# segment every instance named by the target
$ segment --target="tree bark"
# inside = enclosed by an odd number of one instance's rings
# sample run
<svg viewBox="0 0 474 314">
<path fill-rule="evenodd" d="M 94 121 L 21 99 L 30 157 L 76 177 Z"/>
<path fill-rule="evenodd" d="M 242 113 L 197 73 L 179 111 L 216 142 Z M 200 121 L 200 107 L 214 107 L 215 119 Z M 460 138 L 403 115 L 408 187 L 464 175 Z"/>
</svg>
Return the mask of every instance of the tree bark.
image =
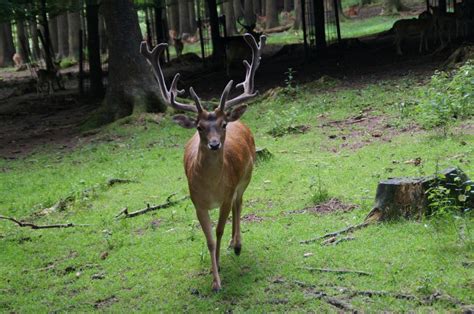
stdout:
<svg viewBox="0 0 474 314">
<path fill-rule="evenodd" d="M 213 59 L 217 60 L 221 59 L 224 55 L 224 48 L 225 50 L 224 42 L 219 35 L 219 24 L 217 10 L 217 5 L 216 0 L 208 0 L 206 1 L 209 12 L 210 25 L 211 33 L 211 38 L 213 50 Z"/>
<path fill-rule="evenodd" d="M 279 26 L 278 17 L 277 4 L 276 0 L 266 0 L 266 11 L 265 9 L 266 15 L 266 29 L 267 29 Z"/>
<path fill-rule="evenodd" d="M 79 38 L 80 34 L 81 24 L 80 11 L 74 12 L 68 12 L 68 43 L 69 51 L 68 55 L 78 61 L 79 55 Z"/>
<path fill-rule="evenodd" d="M 108 49 L 108 41 L 106 27 L 105 20 L 103 16 L 103 15 L 100 14 L 99 17 L 99 28 L 100 46 L 100 50 L 102 54 L 106 54 Z"/>
<path fill-rule="evenodd" d="M 292 8 L 292 0 L 284 0 L 284 6 L 283 11 L 286 12 L 291 12 Z"/>
<path fill-rule="evenodd" d="M 87 33 L 88 31 L 87 45 L 90 74 L 91 94 L 94 96 L 101 96 L 103 93 L 102 70 L 100 56 L 100 43 L 98 21 L 98 15 L 99 5 L 91 2 L 86 5 Z"/>
<path fill-rule="evenodd" d="M 42 56 L 41 55 L 41 51 L 39 45 L 38 30 L 38 26 L 36 18 L 36 16 L 32 16 L 34 17 L 30 20 L 30 31 L 32 42 L 32 56 L 33 60 L 40 60 Z"/>
<path fill-rule="evenodd" d="M 50 43 L 47 44 L 51 45 L 51 46 L 53 54 L 53 58 L 55 58 L 55 56 L 58 52 L 58 24 L 57 17 L 52 17 L 50 16 L 48 21 L 49 27 L 49 31 Z"/>
<path fill-rule="evenodd" d="M 186 0 L 178 0 L 179 16 L 179 33 L 182 37 L 183 34 L 191 34 L 191 28 L 189 24 L 189 14 L 188 1 Z"/>
<path fill-rule="evenodd" d="M 13 41 L 11 25 L 9 21 L 0 24 L 0 67 L 12 66 L 13 62 L 12 58 L 15 52 L 14 44 Z"/>
<path fill-rule="evenodd" d="M 299 30 L 301 28 L 301 24 L 302 20 L 301 15 L 302 14 L 301 5 L 302 1 L 300 0 L 294 0 L 295 14 L 295 19 L 293 27 L 295 30 Z"/>
<path fill-rule="evenodd" d="M 139 46 L 142 38 L 140 32 L 137 13 L 134 8 L 132 2 L 128 0 L 102 0 L 102 4 L 109 42 L 109 79 L 106 97 L 102 112 L 102 122 L 109 122 L 136 112 L 150 111 L 157 112 L 165 112 L 166 106 L 160 99 L 157 93 L 156 81 L 153 76 L 150 68 L 145 59 L 139 52 Z"/>
<path fill-rule="evenodd" d="M 253 4 L 253 0 L 244 0 L 244 15 L 245 25 L 249 27 L 250 27 L 256 23 L 256 16 L 254 12 Z"/>
<path fill-rule="evenodd" d="M 196 15 L 195 4 L 194 0 L 188 0 L 189 21 L 189 23 L 192 36 L 193 35 L 196 33 L 197 29 Z"/>
<path fill-rule="evenodd" d="M 60 59 L 65 58 L 69 56 L 69 46 L 68 39 L 69 41 L 68 24 L 68 17 L 67 13 L 62 13 L 64 14 L 59 15 L 57 19 L 58 27 L 58 58 Z"/>
<path fill-rule="evenodd" d="M 233 0 L 233 5 L 235 19 L 236 21 L 240 18 L 244 16 L 243 11 L 244 13 L 244 11 L 241 0 Z"/>
<path fill-rule="evenodd" d="M 233 35 L 237 33 L 235 16 L 234 13 L 233 1 L 232 0 L 228 0 L 223 2 L 223 10 L 226 17 L 226 31 L 229 36 Z"/>
<path fill-rule="evenodd" d="M 21 57 L 24 63 L 30 62 L 29 61 L 29 51 L 30 51 L 26 32 L 25 28 L 24 21 L 20 20 L 17 20 L 16 23 L 17 29 L 16 27 L 17 33 L 16 31 L 17 39 L 17 51 Z"/>
<path fill-rule="evenodd" d="M 176 34 L 178 34 L 180 29 L 179 27 L 180 23 L 178 0 L 175 0 L 171 5 L 170 3 L 168 17 L 169 15 L 169 29 L 176 32 Z"/>
<path fill-rule="evenodd" d="M 254 13 L 261 16 L 262 14 L 262 9 L 261 0 L 253 0 L 253 5 Z"/>
</svg>

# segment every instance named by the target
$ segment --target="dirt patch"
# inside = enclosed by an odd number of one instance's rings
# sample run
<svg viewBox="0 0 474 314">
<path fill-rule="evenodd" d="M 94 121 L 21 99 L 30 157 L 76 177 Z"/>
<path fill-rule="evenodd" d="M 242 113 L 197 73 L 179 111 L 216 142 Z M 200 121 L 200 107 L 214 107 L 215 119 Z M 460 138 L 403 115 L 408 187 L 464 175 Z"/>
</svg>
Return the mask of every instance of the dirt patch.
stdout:
<svg viewBox="0 0 474 314">
<path fill-rule="evenodd" d="M 323 134 L 327 135 L 328 139 L 343 141 L 336 146 L 332 145 L 325 147 L 328 151 L 337 152 L 345 148 L 356 150 L 378 141 L 387 142 L 391 142 L 392 138 L 403 133 L 414 133 L 420 131 L 419 127 L 415 125 L 410 125 L 403 128 L 398 128 L 389 122 L 390 118 L 382 115 L 374 115 L 370 109 L 367 109 L 361 113 L 343 120 L 339 120 L 329 121 L 320 125 L 323 129 Z M 332 128 L 330 131 L 326 128 Z"/>
<path fill-rule="evenodd" d="M 113 295 L 104 299 L 100 299 L 95 302 L 94 307 L 97 309 L 99 309 L 107 307 L 117 302 L 118 302 L 118 298 L 115 296 Z"/>
<path fill-rule="evenodd" d="M 254 222 L 259 223 L 263 221 L 264 219 L 264 218 L 255 214 L 252 213 L 244 215 L 241 219 L 241 221 L 248 222 Z"/>
<path fill-rule="evenodd" d="M 357 206 L 352 204 L 345 204 L 340 200 L 336 198 L 331 198 L 331 199 L 323 203 L 314 206 L 299 210 L 295 210 L 287 212 L 287 214 L 303 214 L 307 213 L 316 214 L 326 214 L 334 212 L 348 212 L 353 210 L 357 208 Z"/>
</svg>

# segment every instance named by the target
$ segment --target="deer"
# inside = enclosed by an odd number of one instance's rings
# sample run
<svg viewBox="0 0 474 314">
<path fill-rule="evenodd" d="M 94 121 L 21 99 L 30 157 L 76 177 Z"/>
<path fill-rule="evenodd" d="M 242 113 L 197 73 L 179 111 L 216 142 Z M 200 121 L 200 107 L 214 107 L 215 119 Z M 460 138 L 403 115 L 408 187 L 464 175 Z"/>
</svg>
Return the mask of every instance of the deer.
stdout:
<svg viewBox="0 0 474 314">
<path fill-rule="evenodd" d="M 230 245 L 236 255 L 240 255 L 242 247 L 240 223 L 243 195 L 250 182 L 256 155 L 254 138 L 249 128 L 239 120 L 245 112 L 247 108 L 246 102 L 258 95 L 254 85 L 255 74 L 260 64 L 262 49 L 265 45 L 266 37 L 261 35 L 258 45 L 253 35 L 244 34 L 245 41 L 251 49 L 252 55 L 251 62 L 243 60 L 246 70 L 245 80 L 235 86 L 243 88 L 242 93 L 232 99 L 228 98 L 234 82 L 230 80 L 221 94 L 219 105 L 216 109 L 207 111 L 192 87 L 188 90 L 195 104 L 178 102 L 177 96 L 183 94 L 185 90 L 178 90 L 177 86 L 180 74 L 176 73 L 168 89 L 160 63 L 160 56 L 168 44 L 162 42 L 151 51 L 145 41 L 141 43 L 140 52 L 148 61 L 151 66 L 158 85 L 161 96 L 168 106 L 177 110 L 196 114 L 196 118 L 191 118 L 183 114 L 174 115 L 173 121 L 182 127 L 197 129 L 185 146 L 183 162 L 191 200 L 194 205 L 197 217 L 206 239 L 211 261 L 212 283 L 212 290 L 216 292 L 222 289 L 219 273 L 220 248 L 226 222 L 229 215 L 232 210 L 232 234 Z M 213 238 L 211 221 L 209 211 L 215 208 L 219 208 L 219 215 L 216 231 L 216 242 Z"/>
<path fill-rule="evenodd" d="M 19 53 L 15 53 L 12 58 L 12 59 L 14 63 L 14 65 L 16 68 L 20 68 L 23 64 L 23 60 L 20 54 Z"/>
<path fill-rule="evenodd" d="M 394 23 L 393 28 L 395 35 L 395 41 L 396 51 L 398 55 L 403 55 L 401 47 L 403 40 L 411 35 L 415 34 L 420 36 L 419 53 L 422 53 L 424 44 L 426 50 L 428 50 L 428 37 L 429 33 L 433 26 L 433 18 L 430 12 L 424 12 L 419 18 L 405 19 L 399 20 Z"/>
</svg>

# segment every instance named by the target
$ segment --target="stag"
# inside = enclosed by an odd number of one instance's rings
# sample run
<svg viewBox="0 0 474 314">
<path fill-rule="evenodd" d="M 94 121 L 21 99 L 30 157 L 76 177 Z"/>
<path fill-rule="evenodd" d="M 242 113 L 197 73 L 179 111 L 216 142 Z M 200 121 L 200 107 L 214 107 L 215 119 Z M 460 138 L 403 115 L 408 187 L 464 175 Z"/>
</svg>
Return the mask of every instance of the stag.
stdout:
<svg viewBox="0 0 474 314">
<path fill-rule="evenodd" d="M 265 44 L 266 36 L 261 36 L 258 44 L 251 34 L 245 34 L 245 39 L 252 52 L 251 63 L 243 60 L 246 70 L 245 80 L 236 86 L 243 89 L 243 93 L 231 99 L 227 99 L 233 84 L 232 80 L 228 82 L 220 98 L 220 102 L 217 108 L 211 111 L 206 110 L 192 87 L 188 90 L 195 104 L 178 102 L 177 96 L 183 94 L 185 90 L 179 90 L 177 86 L 180 74 L 175 75 L 169 88 L 166 85 L 160 62 L 160 56 L 168 44 L 160 44 L 150 51 L 145 41 L 141 43 L 140 51 L 144 55 L 151 65 L 158 84 L 161 95 L 167 105 L 177 110 L 195 113 L 197 117 L 191 118 L 182 114 L 175 115 L 173 119 L 176 123 L 185 128 L 196 128 L 196 132 L 185 146 L 184 159 L 184 166 L 191 198 L 196 210 L 196 214 L 206 238 L 211 261 L 211 269 L 213 278 L 212 289 L 218 292 L 221 288 L 221 280 L 219 274 L 219 262 L 221 241 L 227 219 L 232 209 L 232 236 L 230 244 L 236 255 L 240 255 L 242 245 L 240 225 L 240 219 L 243 195 L 251 179 L 252 171 L 255 158 L 255 145 L 253 136 L 249 128 L 239 120 L 247 109 L 246 102 L 258 94 L 254 89 L 254 77 L 260 63 L 262 49 Z M 216 242 L 213 238 L 209 209 L 220 208 L 218 223 L 216 229 Z"/>
</svg>

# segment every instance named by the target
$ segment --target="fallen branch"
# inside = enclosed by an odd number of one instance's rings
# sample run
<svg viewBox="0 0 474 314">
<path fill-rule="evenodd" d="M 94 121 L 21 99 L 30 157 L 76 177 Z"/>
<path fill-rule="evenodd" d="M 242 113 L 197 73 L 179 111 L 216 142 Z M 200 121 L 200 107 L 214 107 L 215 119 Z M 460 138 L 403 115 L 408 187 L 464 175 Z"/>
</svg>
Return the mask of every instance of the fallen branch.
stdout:
<svg viewBox="0 0 474 314">
<path fill-rule="evenodd" d="M 361 229 L 368 226 L 371 222 L 370 221 L 368 222 L 364 222 L 360 224 L 356 225 L 353 225 L 339 231 L 328 233 L 322 236 L 314 238 L 307 240 L 300 241 L 300 244 L 306 244 L 318 241 L 319 240 L 331 237 L 334 237 L 338 235 L 347 233 L 356 230 Z"/>
<path fill-rule="evenodd" d="M 148 212 L 160 209 L 168 208 L 177 204 L 189 198 L 189 196 L 186 196 L 181 198 L 177 200 L 172 201 L 171 198 L 177 193 L 170 194 L 167 198 L 165 203 L 159 205 L 151 206 L 148 203 L 146 208 L 132 212 L 128 212 L 128 208 L 125 208 L 120 211 L 115 217 L 117 219 L 121 217 L 123 214 L 123 218 L 130 218 L 147 213 Z"/>
<path fill-rule="evenodd" d="M 373 290 L 355 290 L 343 287 L 339 287 L 338 290 L 341 292 L 349 293 L 353 296 L 359 295 L 360 296 L 366 296 L 370 297 L 375 296 L 387 296 L 392 297 L 398 299 L 410 300 L 414 300 L 419 301 L 419 299 L 414 295 L 402 293 L 394 292 L 383 291 Z"/>
<path fill-rule="evenodd" d="M 355 270 L 339 269 L 335 269 L 319 268 L 307 267 L 302 268 L 305 269 L 309 271 L 329 272 L 336 273 L 352 273 L 360 275 L 369 276 L 373 274 L 363 271 Z"/>
<path fill-rule="evenodd" d="M 335 297 L 331 296 L 330 296 L 325 292 L 321 290 L 315 290 L 313 289 L 318 287 L 317 286 L 298 281 L 294 281 L 295 284 L 303 288 L 310 288 L 311 290 L 311 296 L 322 300 L 340 309 L 347 311 L 356 312 L 356 311 L 352 306 L 352 305 Z"/>
<path fill-rule="evenodd" d="M 113 186 L 114 184 L 131 183 L 138 183 L 138 181 L 134 180 L 126 179 L 116 178 L 112 178 L 106 181 L 108 186 Z"/>
<path fill-rule="evenodd" d="M 44 229 L 63 228 L 78 227 L 87 226 L 91 226 L 88 224 L 77 224 L 71 223 L 61 224 L 41 225 L 37 225 L 32 223 L 24 222 L 18 220 L 12 217 L 0 216 L 0 219 L 7 220 L 11 221 L 15 223 L 20 227 L 29 227 L 32 229 Z"/>
<path fill-rule="evenodd" d="M 338 237 L 332 237 L 322 242 L 321 245 L 327 245 L 325 246 L 334 245 L 334 246 L 342 242 L 346 241 L 350 241 L 355 240 L 355 237 L 346 237 L 339 239 L 336 238 Z"/>
</svg>

